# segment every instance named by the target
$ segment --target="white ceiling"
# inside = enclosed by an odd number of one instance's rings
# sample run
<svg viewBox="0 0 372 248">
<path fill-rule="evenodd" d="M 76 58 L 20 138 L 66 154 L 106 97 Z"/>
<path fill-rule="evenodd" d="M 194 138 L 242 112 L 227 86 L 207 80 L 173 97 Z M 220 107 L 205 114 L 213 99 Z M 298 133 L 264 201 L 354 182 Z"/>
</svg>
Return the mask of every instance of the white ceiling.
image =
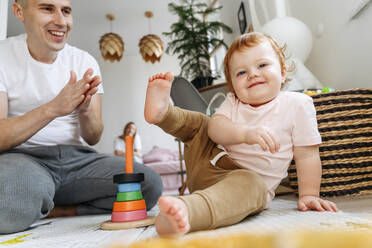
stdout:
<svg viewBox="0 0 372 248">
<path fill-rule="evenodd" d="M 79 0 L 71 0 L 71 3 L 73 11 L 74 23 L 69 43 L 87 51 L 97 58 L 100 56 L 98 41 L 102 35 L 110 31 L 110 22 L 105 18 L 106 14 L 110 13 L 114 14 L 116 18 L 112 25 L 112 31 L 120 35 L 123 39 L 125 43 L 125 49 L 124 56 L 131 56 L 139 54 L 138 41 L 145 35 L 149 33 L 149 21 L 144 15 L 144 11 L 152 11 L 154 16 L 151 20 L 151 29 L 152 33 L 159 35 L 163 41 L 167 40 L 162 36 L 162 32 L 169 31 L 170 26 L 173 22 L 177 21 L 177 17 L 168 12 L 168 4 L 173 0 Z M 22 23 L 15 18 L 12 12 L 12 6 L 13 0 L 9 0 L 8 25 L 8 36 L 16 35 L 25 32 Z"/>
</svg>

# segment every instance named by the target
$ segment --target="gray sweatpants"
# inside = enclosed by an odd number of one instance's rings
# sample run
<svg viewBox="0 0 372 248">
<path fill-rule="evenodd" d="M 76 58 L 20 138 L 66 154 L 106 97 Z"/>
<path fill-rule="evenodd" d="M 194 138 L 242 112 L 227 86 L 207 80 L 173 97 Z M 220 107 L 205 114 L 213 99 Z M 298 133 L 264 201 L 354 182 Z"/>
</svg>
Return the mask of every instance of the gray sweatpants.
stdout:
<svg viewBox="0 0 372 248">
<path fill-rule="evenodd" d="M 0 234 L 12 233 L 25 230 L 33 223 L 41 218 L 46 217 L 55 205 L 77 205 L 77 215 L 110 213 L 117 193 L 117 185 L 113 183 L 113 175 L 125 172 L 125 158 L 98 153 L 89 147 L 68 145 L 58 145 L 56 146 L 45 146 L 22 149 L 13 149 L 0 154 Z M 134 173 L 145 173 L 145 181 L 141 183 L 141 188 L 148 210 L 154 206 L 162 192 L 162 183 L 159 175 L 148 167 L 134 162 L 133 167 Z"/>
</svg>

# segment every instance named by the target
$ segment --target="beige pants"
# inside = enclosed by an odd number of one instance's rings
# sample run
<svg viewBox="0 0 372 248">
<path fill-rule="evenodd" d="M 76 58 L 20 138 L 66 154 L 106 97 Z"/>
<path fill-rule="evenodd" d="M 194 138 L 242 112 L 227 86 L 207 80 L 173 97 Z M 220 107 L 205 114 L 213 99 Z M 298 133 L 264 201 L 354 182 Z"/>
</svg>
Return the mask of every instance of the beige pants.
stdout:
<svg viewBox="0 0 372 248">
<path fill-rule="evenodd" d="M 220 158 L 214 167 L 210 162 L 214 157 L 222 151 L 208 136 L 207 129 L 209 119 L 206 115 L 196 112 L 184 110 L 173 106 L 169 106 L 168 112 L 162 121 L 158 125 L 166 132 L 180 139 L 184 144 L 184 157 L 186 165 L 187 181 L 187 185 L 191 194 L 179 197 L 185 202 L 188 209 L 191 231 L 210 229 L 234 224 L 242 220 L 248 215 L 262 211 L 266 203 L 267 190 L 265 184 L 260 176 L 249 170 L 243 169 L 234 161 L 226 155 Z"/>
</svg>

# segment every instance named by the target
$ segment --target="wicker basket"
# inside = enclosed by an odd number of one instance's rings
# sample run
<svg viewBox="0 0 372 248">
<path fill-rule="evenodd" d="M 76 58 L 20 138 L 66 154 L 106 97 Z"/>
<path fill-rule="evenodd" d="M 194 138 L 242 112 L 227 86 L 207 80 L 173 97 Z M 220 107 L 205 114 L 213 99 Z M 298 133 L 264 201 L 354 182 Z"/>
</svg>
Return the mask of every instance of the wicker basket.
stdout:
<svg viewBox="0 0 372 248">
<path fill-rule="evenodd" d="M 352 89 L 320 94 L 312 96 L 317 113 L 318 126 L 322 139 L 322 143 L 319 148 L 322 165 L 322 178 L 320 192 L 321 196 L 325 197 L 347 195 L 359 195 L 372 193 L 372 89 Z M 298 189 L 296 170 L 294 160 L 288 170 L 290 186 L 296 190 Z"/>
</svg>

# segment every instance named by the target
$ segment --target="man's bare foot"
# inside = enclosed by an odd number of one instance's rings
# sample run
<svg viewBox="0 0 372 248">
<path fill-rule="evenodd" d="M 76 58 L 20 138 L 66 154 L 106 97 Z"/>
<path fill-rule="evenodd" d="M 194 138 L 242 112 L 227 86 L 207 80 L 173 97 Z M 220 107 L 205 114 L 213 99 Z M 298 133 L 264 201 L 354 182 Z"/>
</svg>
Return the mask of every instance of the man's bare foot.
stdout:
<svg viewBox="0 0 372 248">
<path fill-rule="evenodd" d="M 55 206 L 57 207 L 53 208 L 46 218 L 64 217 L 69 216 L 76 216 L 76 207 L 74 206 Z"/>
<path fill-rule="evenodd" d="M 159 199 L 158 203 L 160 212 L 155 221 L 155 226 L 157 231 L 160 236 L 180 236 L 189 232 L 190 228 L 188 217 L 188 212 L 187 208 L 185 204 L 182 200 L 175 197 L 168 196 L 164 196 Z"/>
<path fill-rule="evenodd" d="M 147 89 L 145 105 L 144 115 L 147 122 L 151 124 L 155 124 L 161 121 L 168 109 L 171 87 L 174 77 L 171 72 L 164 73 L 157 74 L 149 78 L 149 81 Z"/>
</svg>

